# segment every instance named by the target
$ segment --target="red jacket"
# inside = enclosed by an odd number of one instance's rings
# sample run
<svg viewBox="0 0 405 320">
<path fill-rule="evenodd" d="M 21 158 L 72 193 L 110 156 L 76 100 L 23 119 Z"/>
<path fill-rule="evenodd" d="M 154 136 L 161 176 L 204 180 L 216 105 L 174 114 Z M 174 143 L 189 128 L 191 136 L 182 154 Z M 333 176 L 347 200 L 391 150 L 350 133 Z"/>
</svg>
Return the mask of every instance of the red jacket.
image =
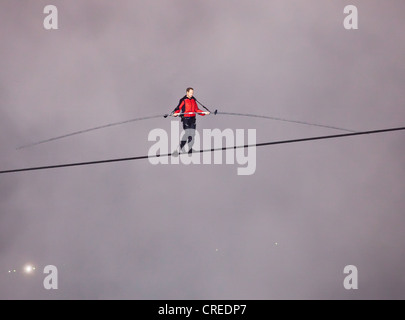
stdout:
<svg viewBox="0 0 405 320">
<path fill-rule="evenodd" d="M 191 99 L 186 96 L 184 96 L 179 102 L 178 106 L 174 109 L 174 114 L 183 113 L 187 113 L 192 112 L 195 114 L 185 114 L 181 116 L 188 117 L 195 117 L 197 112 L 202 116 L 206 115 L 201 113 L 205 111 L 203 111 L 199 109 L 195 98 L 193 96 Z"/>
</svg>

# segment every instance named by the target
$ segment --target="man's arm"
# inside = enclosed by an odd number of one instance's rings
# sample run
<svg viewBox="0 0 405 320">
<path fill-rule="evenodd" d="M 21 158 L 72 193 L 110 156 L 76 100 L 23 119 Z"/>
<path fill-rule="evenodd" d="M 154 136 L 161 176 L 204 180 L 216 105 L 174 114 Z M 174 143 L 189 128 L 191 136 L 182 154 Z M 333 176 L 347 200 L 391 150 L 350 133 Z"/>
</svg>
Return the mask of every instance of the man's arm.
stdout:
<svg viewBox="0 0 405 320">
<path fill-rule="evenodd" d="M 197 111 L 200 116 L 210 115 L 209 114 L 211 113 L 208 111 L 203 111 L 199 109 Z"/>
<path fill-rule="evenodd" d="M 182 108 L 185 103 L 184 99 L 181 99 L 179 102 L 178 106 L 174 109 L 173 114 L 174 116 L 178 116 L 178 115 L 180 112 Z"/>
<path fill-rule="evenodd" d="M 209 114 L 211 113 L 207 111 L 207 112 L 204 111 L 199 109 L 198 107 L 197 100 L 194 98 L 196 108 L 196 112 L 201 116 L 204 116 Z"/>
<path fill-rule="evenodd" d="M 201 116 L 209 115 L 210 113 L 211 112 L 200 110 L 197 106 L 196 112 Z"/>
</svg>

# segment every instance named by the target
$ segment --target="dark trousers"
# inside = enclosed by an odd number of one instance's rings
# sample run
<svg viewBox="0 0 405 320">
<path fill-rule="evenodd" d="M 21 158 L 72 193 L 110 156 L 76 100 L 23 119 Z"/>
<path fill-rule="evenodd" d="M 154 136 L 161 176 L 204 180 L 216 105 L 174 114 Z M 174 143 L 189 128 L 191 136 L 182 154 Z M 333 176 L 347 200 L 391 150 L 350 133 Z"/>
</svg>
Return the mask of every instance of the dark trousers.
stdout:
<svg viewBox="0 0 405 320">
<path fill-rule="evenodd" d="M 180 145 L 181 150 L 182 149 L 188 141 L 189 149 L 191 149 L 194 143 L 194 139 L 196 127 L 196 117 L 183 117 L 181 121 L 182 121 L 183 125 L 183 130 L 184 128 L 185 133 L 182 137 Z"/>
</svg>

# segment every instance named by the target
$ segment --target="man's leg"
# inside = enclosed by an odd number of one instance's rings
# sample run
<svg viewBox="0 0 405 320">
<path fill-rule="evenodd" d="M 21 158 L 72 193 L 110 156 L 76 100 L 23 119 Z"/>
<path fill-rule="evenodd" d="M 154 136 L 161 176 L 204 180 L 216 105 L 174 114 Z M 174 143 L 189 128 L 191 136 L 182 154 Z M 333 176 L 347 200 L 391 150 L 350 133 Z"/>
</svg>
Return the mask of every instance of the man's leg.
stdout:
<svg viewBox="0 0 405 320">
<path fill-rule="evenodd" d="M 194 136 L 195 138 L 196 123 L 196 119 L 195 117 L 191 117 L 189 121 L 188 132 L 186 135 L 188 138 L 189 153 L 193 152 L 192 151 L 192 146 L 193 146 L 195 141 Z"/>
<path fill-rule="evenodd" d="M 184 134 L 181 138 L 180 144 L 179 146 L 179 150 L 174 152 L 173 155 L 176 156 L 180 153 L 183 152 L 183 148 L 187 142 L 189 146 L 189 153 L 193 152 L 192 151 L 192 147 L 194 143 L 194 139 L 195 133 L 196 123 L 195 118 L 187 118 L 185 117 L 182 119 Z"/>
<path fill-rule="evenodd" d="M 187 142 L 186 140 L 181 140 L 180 147 L 180 152 L 182 150 Z"/>
<path fill-rule="evenodd" d="M 183 136 L 182 137 L 180 145 L 180 150 L 181 148 L 182 150 L 186 143 L 188 143 L 190 149 L 191 149 L 193 144 L 194 144 L 195 128 L 196 128 L 195 123 L 195 118 L 191 117 L 189 118 L 184 118 L 183 121 L 183 128 L 185 132 Z"/>
<path fill-rule="evenodd" d="M 188 142 L 189 132 L 188 130 L 190 125 L 189 118 L 183 117 L 185 118 L 182 118 L 183 127 L 184 133 L 182 137 L 181 138 L 179 149 L 178 153 L 179 152 L 180 153 L 182 152 L 185 145 Z"/>
</svg>

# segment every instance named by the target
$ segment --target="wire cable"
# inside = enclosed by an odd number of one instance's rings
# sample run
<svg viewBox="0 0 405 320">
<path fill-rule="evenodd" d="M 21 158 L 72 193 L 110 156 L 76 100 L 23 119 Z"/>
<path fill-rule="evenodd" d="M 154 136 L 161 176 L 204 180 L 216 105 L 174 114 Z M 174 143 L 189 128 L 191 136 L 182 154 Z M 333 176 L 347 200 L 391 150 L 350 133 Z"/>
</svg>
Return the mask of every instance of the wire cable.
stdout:
<svg viewBox="0 0 405 320">
<path fill-rule="evenodd" d="M 59 136 L 36 142 L 21 146 L 15 149 L 19 150 L 50 142 L 61 139 L 85 133 L 109 127 L 116 126 L 142 120 L 152 119 L 171 116 L 173 114 L 166 114 L 162 115 L 157 115 L 137 118 L 124 121 L 111 123 L 107 124 L 66 134 Z M 320 127 L 338 130 L 348 132 L 355 132 L 357 131 L 337 127 L 301 121 L 292 120 L 274 117 L 261 115 L 238 113 L 224 112 L 220 112 L 216 111 L 210 114 L 216 115 L 217 114 L 224 115 L 241 116 L 268 119 L 279 121 L 302 124 L 307 125 Z"/>
<path fill-rule="evenodd" d="M 56 137 L 29 144 L 22 146 L 18 147 L 17 150 L 26 148 L 53 141 L 69 137 L 76 135 L 85 133 L 105 128 L 124 124 L 132 122 L 150 119 L 159 118 L 163 117 L 165 115 L 156 115 L 154 116 L 150 116 L 132 119 L 124 121 L 112 123 L 95 127 L 87 129 L 74 132 Z"/>
<path fill-rule="evenodd" d="M 266 116 L 251 114 L 238 113 L 222 112 L 218 111 L 217 114 L 239 116 L 252 117 L 269 119 L 279 121 L 302 124 L 307 125 L 320 127 L 338 130 L 348 132 L 356 132 L 356 131 L 338 127 L 326 125 L 312 123 L 308 122 L 293 120 L 286 119 L 274 117 Z"/>
<path fill-rule="evenodd" d="M 193 153 L 211 152 L 230 149 L 245 148 L 254 147 L 258 147 L 282 144 L 298 143 L 300 142 L 320 140 L 341 138 L 345 137 L 365 135 L 372 134 L 376 134 L 396 131 L 400 131 L 405 130 L 405 127 L 395 127 L 397 128 L 392 128 L 376 130 L 342 134 L 335 135 L 321 136 L 288 140 L 284 140 L 260 143 L 229 147 L 216 148 L 201 150 L 194 151 Z M 119 162 L 139 160 L 150 158 L 163 157 L 167 157 L 172 156 L 172 152 L 167 154 L 158 155 L 148 155 L 132 157 L 112 159 L 94 161 L 73 163 L 54 165 L 16 169 L 0 171 L 0 174 L 23 172 L 28 171 L 32 171 L 52 169 L 79 166 L 83 166 L 106 163 Z"/>
</svg>

